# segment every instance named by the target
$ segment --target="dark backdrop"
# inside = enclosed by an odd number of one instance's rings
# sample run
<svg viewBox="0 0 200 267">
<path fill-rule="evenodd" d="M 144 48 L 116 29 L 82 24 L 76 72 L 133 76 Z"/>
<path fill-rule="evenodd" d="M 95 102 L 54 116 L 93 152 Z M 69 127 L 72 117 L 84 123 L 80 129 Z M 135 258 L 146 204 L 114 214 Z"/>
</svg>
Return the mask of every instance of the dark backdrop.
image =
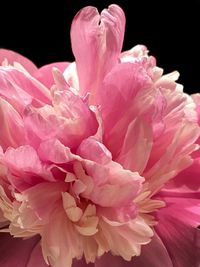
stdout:
<svg viewBox="0 0 200 267">
<path fill-rule="evenodd" d="M 0 6 L 0 47 L 12 49 L 21 53 L 28 57 L 39 66 L 55 61 L 73 61 L 70 44 L 70 28 L 71 22 L 74 16 L 79 9 L 87 5 L 92 5 L 97 6 L 100 10 L 112 3 L 118 4 L 124 9 L 127 19 L 125 39 L 123 50 L 129 49 L 136 44 L 145 44 L 153 55 L 157 58 L 158 65 L 164 68 L 166 72 L 177 70 L 181 73 L 179 82 L 184 84 L 185 91 L 191 93 L 200 91 L 200 77 L 199 73 L 200 51 L 199 31 L 200 27 L 200 0 L 181 1 L 175 0 L 158 1 L 148 0 L 121 0 L 109 1 L 75 0 L 71 1 L 65 0 L 54 0 L 14 1 L 3 0 Z"/>
</svg>

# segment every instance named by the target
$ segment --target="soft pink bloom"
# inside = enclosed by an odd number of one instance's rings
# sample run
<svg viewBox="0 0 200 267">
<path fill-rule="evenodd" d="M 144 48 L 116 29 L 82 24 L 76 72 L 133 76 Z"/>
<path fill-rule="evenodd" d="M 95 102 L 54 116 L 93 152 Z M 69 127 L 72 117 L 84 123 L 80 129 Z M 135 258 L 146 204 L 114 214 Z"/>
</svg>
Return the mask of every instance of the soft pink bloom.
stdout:
<svg viewBox="0 0 200 267">
<path fill-rule="evenodd" d="M 0 248 L 0 265 L 6 267 L 44 267 L 50 265 L 54 267 L 111 267 L 191 267 L 200 265 L 200 235 L 197 227 L 200 223 L 200 181 L 199 177 L 200 163 L 199 149 L 200 96 L 196 95 L 192 97 L 184 93 L 181 85 L 176 83 L 179 74 L 175 72 L 163 75 L 163 70 L 156 66 L 156 59 L 149 55 L 145 46 L 138 45 L 128 51 L 121 53 L 124 34 L 125 18 L 123 11 L 116 5 L 112 5 L 99 14 L 95 7 L 85 7 L 74 18 L 71 30 L 72 47 L 75 58 L 75 63 L 54 63 L 38 69 L 27 59 L 11 51 L 0 50 L 0 119 L 1 123 L 0 142 L 0 225 L 2 229 Z"/>
</svg>

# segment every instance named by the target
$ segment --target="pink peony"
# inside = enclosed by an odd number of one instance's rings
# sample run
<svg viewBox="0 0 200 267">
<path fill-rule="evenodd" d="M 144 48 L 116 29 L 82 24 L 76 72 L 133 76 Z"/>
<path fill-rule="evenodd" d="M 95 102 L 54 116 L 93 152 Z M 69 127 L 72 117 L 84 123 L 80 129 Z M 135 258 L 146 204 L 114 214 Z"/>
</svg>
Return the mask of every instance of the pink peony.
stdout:
<svg viewBox="0 0 200 267">
<path fill-rule="evenodd" d="M 200 96 L 196 95 L 192 97 L 183 92 L 181 85 L 175 82 L 180 74 L 176 72 L 163 75 L 163 70 L 156 66 L 156 59 L 149 55 L 146 47 L 139 45 L 121 54 L 125 24 L 124 12 L 115 4 L 99 13 L 95 7 L 84 7 L 74 18 L 71 29 L 71 39 L 75 62 L 50 64 L 39 69 L 31 62 L 22 56 L 6 49 L 0 51 L 0 117 L 1 124 L 0 139 L 0 222 L 1 228 L 0 241 L 0 266 L 9 267 L 44 267 L 49 265 L 53 267 L 106 267 L 110 266 L 121 267 L 195 267 L 200 265 L 200 234 L 196 227 L 200 224 L 200 171 L 200 154 L 198 150 L 200 113 Z"/>
</svg>

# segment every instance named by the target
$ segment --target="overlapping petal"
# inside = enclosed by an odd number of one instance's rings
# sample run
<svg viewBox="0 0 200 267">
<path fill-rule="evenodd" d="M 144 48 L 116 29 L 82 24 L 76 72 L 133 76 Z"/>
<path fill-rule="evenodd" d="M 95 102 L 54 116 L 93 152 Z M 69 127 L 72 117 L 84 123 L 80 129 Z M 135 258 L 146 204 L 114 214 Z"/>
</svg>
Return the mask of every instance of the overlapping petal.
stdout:
<svg viewBox="0 0 200 267">
<path fill-rule="evenodd" d="M 15 52 L 11 50 L 4 49 L 0 49 L 0 65 L 15 65 L 19 64 L 24 68 L 31 74 L 33 74 L 36 70 L 37 72 L 37 68 L 34 63 L 27 58 L 18 53 Z"/>
<path fill-rule="evenodd" d="M 123 41 L 125 24 L 125 17 L 123 11 L 116 5 L 111 5 L 108 9 L 104 9 L 100 15 L 95 7 L 85 7 L 76 15 L 73 21 L 71 31 L 72 49 L 76 60 L 76 64 L 79 80 L 80 90 L 80 94 L 83 95 L 87 92 L 91 92 L 91 102 L 95 103 L 95 99 L 99 92 L 99 88 L 104 77 L 118 61 L 118 57 L 121 50 Z"/>
</svg>

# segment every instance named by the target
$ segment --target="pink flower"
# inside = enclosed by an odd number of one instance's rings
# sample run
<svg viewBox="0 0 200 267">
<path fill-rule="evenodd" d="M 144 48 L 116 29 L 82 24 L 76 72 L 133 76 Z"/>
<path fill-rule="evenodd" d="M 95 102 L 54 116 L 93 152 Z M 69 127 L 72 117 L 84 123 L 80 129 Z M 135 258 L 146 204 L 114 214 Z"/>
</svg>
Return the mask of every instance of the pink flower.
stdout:
<svg viewBox="0 0 200 267">
<path fill-rule="evenodd" d="M 200 190 L 199 167 L 200 159 L 198 149 L 199 138 L 200 98 L 198 94 L 192 97 L 183 92 L 181 85 L 175 82 L 179 75 L 177 71 L 163 76 L 163 70 L 156 66 L 156 60 L 148 54 L 146 47 L 139 45 L 121 54 L 124 33 L 125 19 L 123 11 L 115 4 L 100 13 L 93 7 L 86 7 L 77 14 L 73 21 L 71 31 L 72 48 L 75 58 L 75 63 L 57 63 L 48 65 L 38 69 L 27 59 L 11 51 L 0 50 L 0 118 L 1 124 L 0 147 L 0 224 L 2 228 L 0 248 L 0 265 L 6 267 L 44 267 L 50 264 L 53 267 L 87 266 L 104 267 L 110 266 L 121 267 L 131 266 L 142 267 L 181 267 L 198 266 L 200 262 L 199 241 L 200 235 L 197 227 L 200 223 Z"/>
</svg>

